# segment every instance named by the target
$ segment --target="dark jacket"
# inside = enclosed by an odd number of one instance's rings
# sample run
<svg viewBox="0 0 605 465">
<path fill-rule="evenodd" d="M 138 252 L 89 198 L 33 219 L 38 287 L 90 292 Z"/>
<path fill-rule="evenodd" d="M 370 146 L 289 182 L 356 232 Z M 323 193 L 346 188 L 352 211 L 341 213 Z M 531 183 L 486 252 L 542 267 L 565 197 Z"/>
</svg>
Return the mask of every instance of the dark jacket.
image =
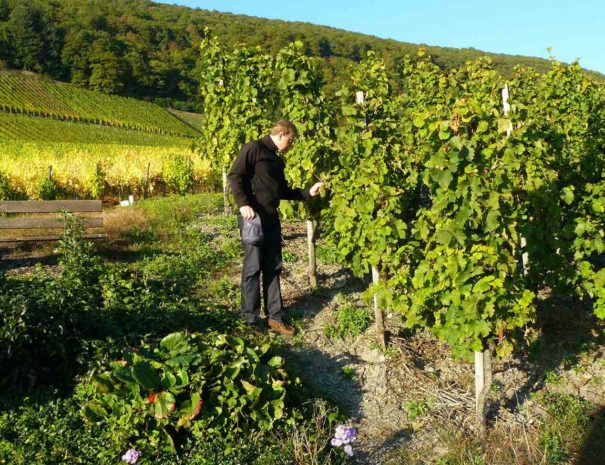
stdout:
<svg viewBox="0 0 605 465">
<path fill-rule="evenodd" d="M 307 200 L 310 196 L 308 189 L 293 189 L 287 183 L 284 172 L 285 164 L 277 153 L 278 149 L 270 137 L 266 136 L 265 138 L 245 144 L 236 159 L 228 175 L 229 182 L 238 207 L 249 205 L 257 212 L 272 215 L 276 214 L 281 199 L 288 200 Z"/>
</svg>

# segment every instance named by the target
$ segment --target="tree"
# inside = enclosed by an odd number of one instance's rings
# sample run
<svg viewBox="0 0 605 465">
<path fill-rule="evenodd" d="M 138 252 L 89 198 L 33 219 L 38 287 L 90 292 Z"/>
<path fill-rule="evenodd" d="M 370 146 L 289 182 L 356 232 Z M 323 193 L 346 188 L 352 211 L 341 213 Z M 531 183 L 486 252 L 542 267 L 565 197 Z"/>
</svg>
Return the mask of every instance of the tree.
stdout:
<svg viewBox="0 0 605 465">
<path fill-rule="evenodd" d="M 95 34 L 88 30 L 70 31 L 65 38 L 65 44 L 62 53 L 62 62 L 69 71 L 69 78 L 72 83 L 82 87 L 88 87 L 90 82 L 91 68 L 91 57 L 92 47 L 95 40 Z"/>
<path fill-rule="evenodd" d="M 10 15 L 4 37 L 10 39 L 12 51 L 12 64 L 16 67 L 35 72 L 47 73 L 56 78 L 63 78 L 63 70 L 59 59 L 62 46 L 62 30 L 56 26 L 52 14 L 52 10 L 42 3 L 34 2 L 23 3 L 18 1 Z"/>
<path fill-rule="evenodd" d="M 125 88 L 126 82 L 126 67 L 122 58 L 119 54 L 119 43 L 107 35 L 101 35 L 92 45 L 90 60 L 90 64 L 91 74 L 89 80 L 89 88 L 111 94 L 118 94 Z"/>
<path fill-rule="evenodd" d="M 0 60 L 10 61 L 14 52 L 13 53 L 12 46 L 12 39 L 10 35 L 10 30 L 8 21 L 10 17 L 10 10 L 8 0 L 0 0 Z"/>
</svg>

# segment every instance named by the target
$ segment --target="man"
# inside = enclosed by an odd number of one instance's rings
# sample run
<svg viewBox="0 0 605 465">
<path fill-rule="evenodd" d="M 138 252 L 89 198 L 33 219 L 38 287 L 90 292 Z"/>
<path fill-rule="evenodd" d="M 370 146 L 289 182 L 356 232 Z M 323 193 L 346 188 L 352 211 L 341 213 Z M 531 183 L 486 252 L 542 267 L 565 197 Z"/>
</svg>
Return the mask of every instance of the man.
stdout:
<svg viewBox="0 0 605 465">
<path fill-rule="evenodd" d="M 240 231 L 244 220 L 251 220 L 258 214 L 262 224 L 263 242 L 257 246 L 242 242 L 244 249 L 244 260 L 241 281 L 241 309 L 243 317 L 256 331 L 265 332 L 268 325 L 269 330 L 284 335 L 292 336 L 295 330 L 283 321 L 283 306 L 280 285 L 280 273 L 282 268 L 281 229 L 278 211 L 280 200 L 304 200 L 317 195 L 323 183 L 316 183 L 309 189 L 292 189 L 287 183 L 284 172 L 285 164 L 280 155 L 286 153 L 292 146 L 297 135 L 297 129 L 291 121 L 280 120 L 272 129 L 269 135 L 260 140 L 248 143 L 242 149 L 228 175 L 232 191 L 239 210 L 238 218 Z M 262 275 L 264 309 L 268 316 L 267 324 L 260 316 L 260 277 Z"/>
</svg>

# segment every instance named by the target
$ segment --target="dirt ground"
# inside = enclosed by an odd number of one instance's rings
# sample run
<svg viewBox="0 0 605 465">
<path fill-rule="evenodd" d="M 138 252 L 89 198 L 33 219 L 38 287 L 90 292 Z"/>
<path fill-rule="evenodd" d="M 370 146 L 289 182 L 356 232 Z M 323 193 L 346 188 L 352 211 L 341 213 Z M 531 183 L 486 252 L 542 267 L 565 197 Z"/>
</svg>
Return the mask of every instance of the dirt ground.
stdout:
<svg viewBox="0 0 605 465">
<path fill-rule="evenodd" d="M 342 298 L 370 307 L 362 297 L 368 283 L 355 278 L 339 266 L 318 264 L 319 289 L 311 293 L 308 285 L 306 236 L 303 223 L 284 227 L 285 253 L 291 261 L 284 264 L 282 287 L 286 307 L 302 329 L 302 334 L 290 341 L 289 359 L 304 381 L 318 392 L 334 401 L 352 418 L 359 432 L 357 463 L 372 464 L 393 463 L 409 463 L 404 458 L 424 456 L 430 464 L 446 452 L 442 435 L 447 430 L 462 431 L 474 437 L 474 366 L 469 362 L 452 359 L 447 346 L 426 332 L 412 332 L 404 328 L 396 314 L 386 312 L 385 317 L 389 347 L 384 351 L 377 345 L 373 326 L 356 338 L 339 339 L 326 336 L 324 328 L 335 321 L 335 312 Z M 583 317 L 572 322 L 553 322 L 545 318 L 541 325 L 551 325 L 553 344 L 548 341 L 534 364 L 523 354 L 494 362 L 494 380 L 488 402 L 488 427 L 507 433 L 512 441 L 524 442 L 522 437 L 515 437 L 518 431 L 531 432 L 544 415 L 543 410 L 531 400 L 531 394 L 545 387 L 545 377 L 549 370 L 554 381 L 548 389 L 575 395 L 601 406 L 605 405 L 605 349 L 602 344 L 602 328 L 587 312 L 578 311 Z M 346 365 L 354 368 L 354 377 L 344 376 L 342 370 Z M 544 294 L 540 302 L 550 312 L 553 306 Z M 574 304 L 564 299 L 555 304 L 561 306 Z M 585 341 L 578 348 L 565 342 Z M 418 405 L 427 406 L 419 414 Z"/>
</svg>

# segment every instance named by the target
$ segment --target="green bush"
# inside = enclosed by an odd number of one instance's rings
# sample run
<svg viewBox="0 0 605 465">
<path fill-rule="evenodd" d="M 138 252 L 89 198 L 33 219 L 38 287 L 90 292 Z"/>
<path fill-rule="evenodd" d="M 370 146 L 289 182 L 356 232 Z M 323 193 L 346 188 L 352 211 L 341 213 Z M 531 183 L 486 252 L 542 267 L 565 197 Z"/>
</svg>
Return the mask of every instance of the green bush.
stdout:
<svg viewBox="0 0 605 465">
<path fill-rule="evenodd" d="M 106 174 L 100 166 L 96 166 L 92 178 L 91 191 L 90 193 L 93 198 L 99 199 L 103 194 L 106 188 L 107 183 L 106 178 Z"/>
<path fill-rule="evenodd" d="M 39 271 L 32 279 L 0 279 L 0 386 L 16 390 L 30 390 L 42 380 L 47 384 L 58 382 L 62 385 L 74 372 L 74 360 L 80 353 L 80 337 L 89 311 L 99 306 L 99 296 L 98 277 L 101 270 L 100 265 L 92 250 L 92 246 L 82 239 L 82 225 L 75 217 L 67 215 L 65 219 L 64 230 L 57 251 L 61 254 L 59 260 L 59 274 L 55 276 L 46 275 Z"/>
<path fill-rule="evenodd" d="M 163 450 L 175 452 L 189 439 L 207 440 L 211 437 L 227 438 L 252 431 L 265 431 L 271 429 L 276 421 L 284 419 L 286 388 L 289 382 L 281 357 L 272 355 L 270 344 L 258 346 L 239 338 L 213 332 L 195 334 L 173 333 L 163 338 L 158 344 L 142 343 L 141 347 L 126 353 L 123 359 L 112 362 L 108 370 L 95 370 L 78 389 L 83 400 L 83 413 L 92 425 L 104 424 L 108 440 L 114 445 L 111 454 L 133 447 L 148 454 Z"/>
<path fill-rule="evenodd" d="M 84 224 L 82 219 L 70 213 L 65 213 L 62 220 L 63 224 L 63 231 L 55 251 L 59 256 L 60 275 L 63 282 L 71 286 L 78 287 L 97 283 L 101 270 L 101 264 L 99 258 L 95 255 L 94 244 L 84 238 L 85 229 Z"/>
<path fill-rule="evenodd" d="M 126 450 L 116 450 L 104 422 L 93 423 L 86 421 L 81 412 L 81 407 L 75 397 L 56 398 L 55 394 L 30 397 L 27 403 L 21 406 L 0 402 L 0 463 L 14 465 L 42 464 L 47 465 L 117 465 Z M 179 454 L 150 448 L 143 450 L 138 465 L 290 465 L 294 463 L 321 463 L 326 465 L 350 463 L 333 452 L 329 442 L 335 426 L 341 418 L 333 412 L 326 412 L 322 415 L 313 415 L 314 411 L 308 411 L 304 420 L 298 420 L 295 425 L 264 432 L 251 431 L 245 434 L 200 439 L 193 436 L 186 439 Z M 306 404 L 307 410 L 320 402 Z"/>
<path fill-rule="evenodd" d="M 331 265 L 338 264 L 340 256 L 338 250 L 333 246 L 329 246 L 323 243 L 319 243 L 316 248 L 316 252 L 317 258 L 320 262 Z"/>
<path fill-rule="evenodd" d="M 191 160 L 188 156 L 176 156 L 169 164 L 168 162 L 164 168 L 164 177 L 167 185 L 170 191 L 179 194 L 186 194 L 192 189 L 195 181 Z"/>
<path fill-rule="evenodd" d="M 54 200 L 58 198 L 61 191 L 58 185 L 51 179 L 47 178 L 43 178 L 39 183 L 37 187 L 37 194 L 39 198 L 43 200 Z"/>
<path fill-rule="evenodd" d="M 215 267 L 224 264 L 225 258 L 221 252 L 215 251 L 204 241 L 198 241 L 187 249 L 187 253 L 164 253 L 146 259 L 134 266 L 122 265 L 103 265 L 95 254 L 93 245 L 83 239 L 83 229 L 79 219 L 67 214 L 64 221 L 64 232 L 56 251 L 59 255 L 59 274 L 47 274 L 40 272 L 29 278 L 9 277 L 0 282 L 0 387 L 29 391 L 40 381 L 57 386 L 69 384 L 72 377 L 86 365 L 86 354 L 82 350 L 85 341 L 110 337 L 138 336 L 149 332 L 163 334 L 176 328 L 206 328 L 210 323 L 214 328 L 231 328 L 235 315 L 230 320 L 220 309 L 210 312 L 192 300 L 192 289 Z"/>
</svg>

